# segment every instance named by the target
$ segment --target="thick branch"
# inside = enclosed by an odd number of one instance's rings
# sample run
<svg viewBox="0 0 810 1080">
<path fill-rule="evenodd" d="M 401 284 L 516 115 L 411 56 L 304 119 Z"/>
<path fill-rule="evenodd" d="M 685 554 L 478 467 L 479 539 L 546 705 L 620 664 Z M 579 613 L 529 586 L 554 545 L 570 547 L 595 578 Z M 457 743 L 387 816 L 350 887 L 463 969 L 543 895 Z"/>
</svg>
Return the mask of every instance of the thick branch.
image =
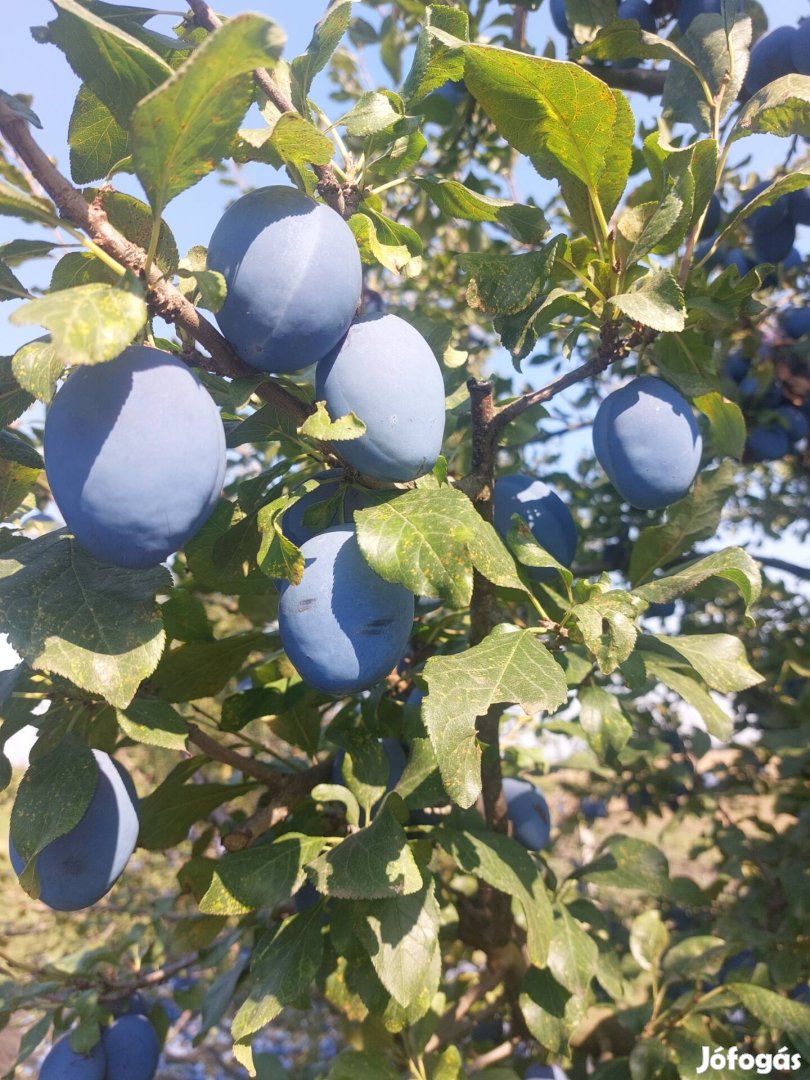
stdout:
<svg viewBox="0 0 810 1080">
<path fill-rule="evenodd" d="M 646 68 L 636 68 L 626 69 L 615 66 L 598 66 L 588 63 L 582 63 L 581 66 L 612 88 L 639 93 L 648 97 L 658 97 L 663 93 L 666 71 Z"/>
<path fill-rule="evenodd" d="M 313 169 L 318 179 L 318 189 L 328 204 L 345 218 L 349 217 L 356 211 L 359 199 L 358 193 L 354 185 L 342 185 L 330 164 L 325 165 L 313 165 Z M 263 68 L 259 68 L 254 71 L 254 81 L 274 106 L 282 113 L 297 112 L 292 102 L 285 94 L 269 72 Z M 206 30 L 213 31 L 222 26 L 222 21 L 205 0 L 188 0 L 189 6 L 193 12 L 197 23 Z"/>
<path fill-rule="evenodd" d="M 242 754 L 230 747 L 222 744 L 194 724 L 189 724 L 189 741 L 195 744 L 206 756 L 229 766 L 271 787 L 278 785 L 280 781 L 286 780 L 286 775 L 273 766 Z"/>
<path fill-rule="evenodd" d="M 332 765 L 330 758 L 303 772 L 283 776 L 280 783 L 276 783 L 260 806 L 246 822 L 222 838 L 223 846 L 230 852 L 242 850 L 254 840 L 283 820 L 292 808 L 304 800 L 318 784 L 328 780 Z"/>
</svg>

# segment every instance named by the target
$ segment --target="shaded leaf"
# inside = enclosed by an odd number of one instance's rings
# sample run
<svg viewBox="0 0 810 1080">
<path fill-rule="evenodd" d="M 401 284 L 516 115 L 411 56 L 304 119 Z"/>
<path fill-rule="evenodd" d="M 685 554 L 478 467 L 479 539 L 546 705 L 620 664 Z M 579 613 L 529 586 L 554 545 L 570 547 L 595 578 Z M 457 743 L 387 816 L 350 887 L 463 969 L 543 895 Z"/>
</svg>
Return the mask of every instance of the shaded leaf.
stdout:
<svg viewBox="0 0 810 1080">
<path fill-rule="evenodd" d="M 129 137 L 112 112 L 93 92 L 88 86 L 82 84 L 76 97 L 68 128 L 71 174 L 75 183 L 82 184 L 106 177 L 112 172 L 113 168 L 124 160 L 129 152 Z"/>
<path fill-rule="evenodd" d="M 436 177 L 416 178 L 416 183 L 426 192 L 443 213 L 455 218 L 468 221 L 498 223 L 516 239 L 525 243 L 538 243 L 548 234 L 549 226 L 543 213 L 539 207 L 522 204 L 481 194 L 456 180 Z"/>
<path fill-rule="evenodd" d="M 184 721 L 167 702 L 136 697 L 125 710 L 117 710 L 117 718 L 119 726 L 126 736 L 136 742 L 172 750 L 185 751 L 188 729 Z"/>
<path fill-rule="evenodd" d="M 608 837 L 599 850 L 594 860 L 578 872 L 577 876 L 595 885 L 619 889 L 640 890 L 654 897 L 666 897 L 670 888 L 668 861 L 662 851 L 655 845 L 647 841 L 618 834 Z"/>
<path fill-rule="evenodd" d="M 654 639 L 675 651 L 692 666 L 711 688 L 723 692 L 740 691 L 765 681 L 748 663 L 744 645 L 739 639 L 728 634 L 704 634 L 700 635 L 684 635 L 676 638 L 666 635 L 653 635 Z"/>
<path fill-rule="evenodd" d="M 740 548 L 730 548 L 696 560 L 673 573 L 663 576 L 635 589 L 634 594 L 651 603 L 665 603 L 678 597 L 712 577 L 719 577 L 731 582 L 739 589 L 748 610 L 758 600 L 761 589 L 761 576 L 758 564 L 747 552 Z"/>
</svg>

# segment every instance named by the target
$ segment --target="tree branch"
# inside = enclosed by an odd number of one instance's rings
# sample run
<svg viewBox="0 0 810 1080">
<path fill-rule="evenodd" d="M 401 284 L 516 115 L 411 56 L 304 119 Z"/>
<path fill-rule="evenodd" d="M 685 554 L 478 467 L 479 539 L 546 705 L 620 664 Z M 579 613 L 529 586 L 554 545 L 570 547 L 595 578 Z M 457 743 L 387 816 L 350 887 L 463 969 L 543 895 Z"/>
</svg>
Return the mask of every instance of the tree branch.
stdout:
<svg viewBox="0 0 810 1080">
<path fill-rule="evenodd" d="M 207 756 L 245 774 L 271 787 L 278 785 L 279 781 L 286 779 L 286 775 L 273 766 L 242 754 L 230 747 L 222 744 L 194 724 L 189 722 L 189 741 L 193 743 Z"/>
<path fill-rule="evenodd" d="M 342 184 L 337 177 L 331 165 L 313 165 L 313 169 L 318 179 L 318 190 L 328 204 L 345 218 L 349 218 L 356 210 L 360 200 L 360 194 L 356 186 L 349 184 Z M 253 72 L 255 82 L 271 103 L 282 113 L 289 113 L 298 111 L 267 69 L 259 68 Z M 222 21 L 205 0 L 188 0 L 189 5 L 199 26 L 209 31 L 214 31 L 222 25 Z"/>
<path fill-rule="evenodd" d="M 287 775 L 276 773 L 277 780 L 269 794 L 249 819 L 222 838 L 223 845 L 229 853 L 242 850 L 285 818 L 291 809 L 310 795 L 312 789 L 329 778 L 333 760 L 327 759 L 303 772 Z"/>
</svg>

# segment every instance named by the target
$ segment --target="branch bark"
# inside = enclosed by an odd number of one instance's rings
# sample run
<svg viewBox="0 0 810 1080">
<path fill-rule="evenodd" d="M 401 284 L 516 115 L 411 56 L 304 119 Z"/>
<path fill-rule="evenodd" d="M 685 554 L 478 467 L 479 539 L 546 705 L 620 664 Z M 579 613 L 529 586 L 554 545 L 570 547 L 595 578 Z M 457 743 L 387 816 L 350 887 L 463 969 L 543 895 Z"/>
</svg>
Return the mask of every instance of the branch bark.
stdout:
<svg viewBox="0 0 810 1080">
<path fill-rule="evenodd" d="M 304 800 L 317 785 L 328 780 L 332 763 L 330 758 L 303 772 L 285 776 L 270 789 L 268 795 L 254 813 L 245 823 L 222 838 L 223 845 L 229 853 L 242 850 L 285 818 L 291 809 Z"/>
</svg>

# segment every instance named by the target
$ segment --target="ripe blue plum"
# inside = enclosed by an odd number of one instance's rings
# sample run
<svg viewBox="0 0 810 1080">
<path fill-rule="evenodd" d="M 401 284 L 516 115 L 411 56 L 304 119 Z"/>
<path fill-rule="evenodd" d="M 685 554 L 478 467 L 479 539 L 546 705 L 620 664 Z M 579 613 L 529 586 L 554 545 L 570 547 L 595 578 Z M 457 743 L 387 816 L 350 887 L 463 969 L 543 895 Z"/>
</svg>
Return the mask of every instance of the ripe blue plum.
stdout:
<svg viewBox="0 0 810 1080">
<path fill-rule="evenodd" d="M 780 317 L 782 327 L 784 331 L 790 338 L 797 340 L 810 332 L 810 307 L 800 307 L 792 306 L 783 310 Z"/>
<path fill-rule="evenodd" d="M 723 374 L 735 382 L 740 383 L 745 377 L 750 366 L 750 361 L 741 351 L 736 351 L 731 353 L 727 356 L 723 366 Z"/>
<path fill-rule="evenodd" d="M 316 689 L 333 694 L 351 693 L 370 688 L 389 672 L 406 651 L 414 614 L 413 595 L 401 586 L 385 581 L 374 572 L 364 559 L 351 525 L 333 527 L 305 542 L 302 548 L 305 564 L 302 580 L 296 586 L 286 581 L 280 585 L 279 626 L 283 647 L 302 678 Z"/>
<path fill-rule="evenodd" d="M 342 456 L 351 466 L 373 478 L 388 481 L 409 481 L 430 470 L 440 453 L 445 421 L 445 392 L 441 370 L 428 343 L 416 329 L 398 316 L 388 315 L 363 316 L 355 322 L 340 345 L 317 365 L 316 392 L 319 400 L 325 400 L 330 415 L 333 419 L 354 411 L 366 425 L 366 432 L 359 438 L 341 443 Z"/>
<path fill-rule="evenodd" d="M 626 20 L 634 19 L 638 22 L 642 30 L 655 33 L 656 29 L 656 23 L 651 6 L 646 0 L 623 0 L 619 5 L 617 15 L 619 19 Z"/>
<path fill-rule="evenodd" d="M 803 188 L 791 193 L 787 197 L 789 204 L 789 209 L 790 215 L 796 225 L 810 225 L 810 188 Z M 810 20 L 804 25 L 810 26 Z"/>
<path fill-rule="evenodd" d="M 526 521 L 534 537 L 558 562 L 567 567 L 571 566 L 577 546 L 577 531 L 571 513 L 557 494 L 542 481 L 523 474 L 511 474 L 497 479 L 494 491 L 494 524 L 501 536 L 506 537 L 512 526 L 512 514 L 518 514 Z"/>
<path fill-rule="evenodd" d="M 222 331 L 246 363 L 264 372 L 293 372 L 321 360 L 344 336 L 359 306 L 362 288 L 362 270 L 359 252 L 351 230 L 335 211 L 291 187 L 269 186 L 252 191 L 231 205 L 217 224 L 208 248 L 208 267 L 223 274 L 227 284 L 227 297 L 216 317 Z"/>
<path fill-rule="evenodd" d="M 309 910 L 317 904 L 322 899 L 321 895 L 308 879 L 297 891 L 293 896 L 295 911 L 298 913 Z"/>
<path fill-rule="evenodd" d="M 714 235 L 720 225 L 722 217 L 722 207 L 719 198 L 717 194 L 713 194 L 709 202 L 703 224 L 700 233 L 700 239 L 705 239 Z"/>
<path fill-rule="evenodd" d="M 784 220 L 775 226 L 762 229 L 752 229 L 752 246 L 759 262 L 781 263 L 789 256 L 794 244 L 796 232 L 796 226 L 790 217 L 786 216 Z"/>
<path fill-rule="evenodd" d="M 800 408 L 790 404 L 779 405 L 775 412 L 784 421 L 789 439 L 792 443 L 798 442 L 808 437 L 810 433 L 810 421 Z"/>
<path fill-rule="evenodd" d="M 98 1042 L 88 1054 L 79 1054 L 70 1047 L 67 1033 L 53 1045 L 43 1062 L 39 1074 L 39 1080 L 106 1080 L 106 1057 L 102 1043 Z"/>
<path fill-rule="evenodd" d="M 791 42 L 791 56 L 793 71 L 803 75 L 810 75 L 810 19 L 804 18 L 796 29 Z"/>
<path fill-rule="evenodd" d="M 753 462 L 761 462 L 778 460 L 786 456 L 790 450 L 790 442 L 787 431 L 783 427 L 776 425 L 756 425 L 748 436 L 746 443 L 746 457 Z"/>
<path fill-rule="evenodd" d="M 782 391 L 780 385 L 776 382 L 761 384 L 759 379 L 754 375 L 749 375 L 740 382 L 739 387 L 741 397 L 756 400 L 757 406 L 761 408 L 775 408 L 782 400 Z"/>
<path fill-rule="evenodd" d="M 680 499 L 688 492 L 699 467 L 702 450 L 702 438 L 690 406 L 680 393 L 662 379 L 652 376 L 641 376 L 609 395 L 600 406 L 594 422 L 593 441 L 596 457 L 622 498 L 638 509 L 660 509 Z"/>
<path fill-rule="evenodd" d="M 107 1060 L 107 1071 L 104 1080 L 155 1080 L 160 1054 L 160 1042 L 155 1028 L 146 1017 L 138 1014 L 129 1014 L 121 1017 L 102 1033 L 102 1041 Z"/>
<path fill-rule="evenodd" d="M 524 1080 L 568 1080 L 567 1074 L 557 1065 L 531 1065 L 525 1074 Z"/>
<path fill-rule="evenodd" d="M 748 254 L 739 248 L 734 248 L 723 255 L 721 259 L 721 265 L 728 267 L 735 266 L 741 278 L 745 276 L 756 265 L 755 261 L 750 258 Z"/>
<path fill-rule="evenodd" d="M 100 560 L 122 567 L 143 568 L 158 565 L 189 540 L 209 517 L 220 493 L 225 473 L 225 437 L 220 415 L 210 395 L 187 366 L 166 352 L 143 346 L 131 346 L 111 362 L 77 368 L 56 394 L 45 423 L 44 452 L 47 473 L 54 499 L 79 544 Z"/>
<path fill-rule="evenodd" d="M 792 55 L 792 50 L 797 31 L 793 26 L 781 26 L 760 38 L 754 45 L 751 51 L 749 66 L 744 82 L 744 89 L 749 97 L 773 81 L 791 73 L 795 70 Z"/>
<path fill-rule="evenodd" d="M 721 10 L 721 0 L 680 0 L 678 7 L 678 26 L 681 32 L 685 33 L 694 19 L 700 14 L 719 14 Z"/>
<path fill-rule="evenodd" d="M 553 22 L 555 27 L 559 33 L 567 37 L 571 36 L 570 28 L 567 20 L 566 5 L 565 0 L 551 0 L 550 9 Z"/>
<path fill-rule="evenodd" d="M 505 778 L 503 782 L 503 789 L 507 804 L 507 812 L 513 828 L 513 835 L 516 840 L 530 851 L 540 851 L 549 844 L 551 824 L 549 808 L 545 798 L 530 782 L 514 778 Z"/>
<path fill-rule="evenodd" d="M 96 788 L 83 818 L 72 830 L 48 844 L 37 857 L 36 868 L 40 886 L 40 900 L 56 911 L 73 911 L 88 907 L 100 900 L 113 886 L 123 871 L 135 847 L 139 828 L 137 797 L 133 798 L 130 792 L 131 781 L 123 767 L 102 751 L 92 750 L 98 769 Z M 10 842 L 10 858 L 15 871 L 19 876 L 26 863 Z M 59 792 L 54 790 L 54 798 L 59 799 Z"/>
<path fill-rule="evenodd" d="M 790 207 L 789 196 L 782 196 L 769 205 L 758 208 L 748 218 L 748 224 L 752 231 L 766 232 L 780 225 L 790 217 Z M 770 181 L 765 180 L 759 183 L 747 192 L 741 204 L 743 206 L 747 205 L 770 186 Z"/>
<path fill-rule="evenodd" d="M 367 504 L 367 495 L 355 486 L 341 484 L 344 476 L 341 470 L 331 469 L 311 478 L 318 481 L 318 487 L 309 492 L 305 492 L 283 515 L 282 524 L 284 535 L 299 547 L 319 532 L 336 524 L 351 523 L 356 510 L 364 508 Z M 333 510 L 328 519 L 316 526 L 306 521 L 307 512 L 312 508 L 330 500 L 336 500 Z M 342 494 L 342 502 L 337 501 Z"/>
</svg>

